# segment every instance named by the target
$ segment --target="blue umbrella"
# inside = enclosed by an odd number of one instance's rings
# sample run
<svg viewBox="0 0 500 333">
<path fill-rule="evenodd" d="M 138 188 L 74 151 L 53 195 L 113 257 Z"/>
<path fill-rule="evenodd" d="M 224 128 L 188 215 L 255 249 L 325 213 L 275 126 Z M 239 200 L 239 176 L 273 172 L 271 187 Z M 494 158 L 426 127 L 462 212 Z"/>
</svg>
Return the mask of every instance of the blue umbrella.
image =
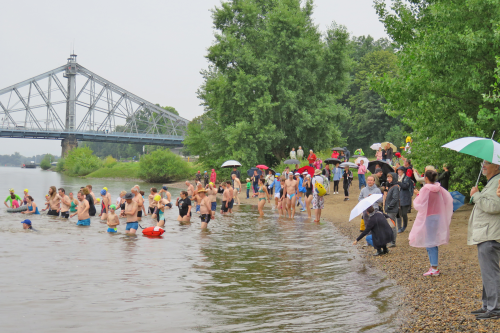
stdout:
<svg viewBox="0 0 500 333">
<path fill-rule="evenodd" d="M 453 210 L 454 212 L 464 205 L 465 201 L 465 196 L 461 194 L 461 193 L 457 191 L 450 192 L 450 193 L 453 199 Z"/>
</svg>

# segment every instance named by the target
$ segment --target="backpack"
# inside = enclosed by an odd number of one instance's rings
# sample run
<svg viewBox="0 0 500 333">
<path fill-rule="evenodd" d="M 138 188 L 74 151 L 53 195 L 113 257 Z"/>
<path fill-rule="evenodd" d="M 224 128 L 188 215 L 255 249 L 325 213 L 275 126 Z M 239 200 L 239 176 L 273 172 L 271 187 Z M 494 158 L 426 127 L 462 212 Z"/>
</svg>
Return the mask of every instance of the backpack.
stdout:
<svg viewBox="0 0 500 333">
<path fill-rule="evenodd" d="M 318 196 L 322 197 L 323 196 L 326 194 L 326 190 L 324 186 L 320 183 L 317 180 L 315 183 L 315 190 Z"/>
</svg>

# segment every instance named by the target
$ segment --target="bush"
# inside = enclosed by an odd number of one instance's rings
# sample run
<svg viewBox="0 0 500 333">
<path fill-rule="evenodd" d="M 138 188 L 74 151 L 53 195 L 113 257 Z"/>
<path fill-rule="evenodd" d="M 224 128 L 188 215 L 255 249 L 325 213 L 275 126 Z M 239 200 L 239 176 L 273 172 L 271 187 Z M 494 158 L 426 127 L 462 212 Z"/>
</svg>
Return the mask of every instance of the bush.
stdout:
<svg viewBox="0 0 500 333">
<path fill-rule="evenodd" d="M 104 167 L 109 168 L 111 168 L 117 164 L 117 160 L 110 155 L 108 156 L 107 156 L 104 162 Z"/>
<path fill-rule="evenodd" d="M 77 148 L 71 150 L 67 155 L 64 162 L 64 167 L 65 171 L 68 175 L 75 176 L 84 176 L 102 167 L 103 163 L 97 156 L 93 155 L 93 151 L 87 147 L 83 147 Z"/>
<path fill-rule="evenodd" d="M 179 156 L 173 153 L 169 150 L 164 150 L 162 149 L 154 151 L 150 154 L 142 155 L 140 159 L 140 163 L 139 177 L 144 180 L 150 182 L 165 182 L 182 180 L 188 177 L 192 174 L 192 169 L 186 161 L 185 161 Z"/>
<path fill-rule="evenodd" d="M 56 171 L 59 172 L 63 172 L 64 170 L 64 166 L 65 162 L 63 158 L 59 159 L 56 167 Z"/>
<path fill-rule="evenodd" d="M 47 154 L 42 160 L 40 164 L 40 166 L 43 170 L 47 170 L 51 168 L 50 156 Z"/>
</svg>

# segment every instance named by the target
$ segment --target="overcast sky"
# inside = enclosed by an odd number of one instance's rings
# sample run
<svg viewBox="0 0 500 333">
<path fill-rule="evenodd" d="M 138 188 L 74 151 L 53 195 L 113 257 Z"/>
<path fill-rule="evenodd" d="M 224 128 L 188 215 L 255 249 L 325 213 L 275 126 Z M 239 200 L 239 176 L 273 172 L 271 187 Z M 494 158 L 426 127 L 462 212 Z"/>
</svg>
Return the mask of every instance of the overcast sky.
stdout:
<svg viewBox="0 0 500 333">
<path fill-rule="evenodd" d="M 91 0 L 81 1 L 65 0 L 29 1 L 3 1 L 0 23 L 0 43 L 2 50 L 0 54 L 0 89 L 53 69 L 65 64 L 74 44 L 79 63 L 90 70 L 129 91 L 151 102 L 175 107 L 183 118 L 191 119 L 201 114 L 203 110 L 196 96 L 196 91 L 203 81 L 198 71 L 207 67 L 206 50 L 213 41 L 213 29 L 210 10 L 220 4 L 220 0 L 153 0 L 131 1 Z M 314 21 L 323 32 L 334 21 L 347 27 L 353 36 L 370 35 L 376 38 L 386 37 L 383 25 L 379 22 L 373 6 L 373 0 L 315 0 Z M 0 138 L 0 154 L 11 154 L 17 151 L 26 156 L 47 153 L 61 155 L 60 141 Z"/>
</svg>

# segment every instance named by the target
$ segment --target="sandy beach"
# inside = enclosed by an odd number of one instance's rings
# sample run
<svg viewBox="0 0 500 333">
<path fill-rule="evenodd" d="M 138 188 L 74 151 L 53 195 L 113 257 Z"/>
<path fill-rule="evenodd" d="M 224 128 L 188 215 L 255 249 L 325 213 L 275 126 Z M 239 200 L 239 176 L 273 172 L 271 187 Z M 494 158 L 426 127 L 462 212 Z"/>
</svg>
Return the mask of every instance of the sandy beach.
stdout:
<svg viewBox="0 0 500 333">
<path fill-rule="evenodd" d="M 370 247 L 361 248 L 367 241 L 361 240 L 357 246 L 369 265 L 383 272 L 404 290 L 403 299 L 399 302 L 401 309 L 400 314 L 401 332 L 500 332 L 500 321 L 490 320 L 478 322 L 470 312 L 481 307 L 482 282 L 477 257 L 477 247 L 467 245 L 467 227 L 472 205 L 465 205 L 453 214 L 450 230 L 450 243 L 439 248 L 439 268 L 442 275 L 435 277 L 425 277 L 421 275 L 429 269 L 429 262 L 426 249 L 409 247 L 408 236 L 417 212 L 413 209 L 409 216 L 408 228 L 404 233 L 398 234 L 396 247 L 390 249 L 389 256 L 373 257 L 374 249 Z M 357 203 L 359 192 L 357 179 L 351 188 L 350 200 L 345 202 L 341 184 L 339 195 L 330 194 L 325 197 L 325 208 L 322 213 L 322 222 L 333 223 L 343 235 L 353 240 L 359 235 L 360 218 L 348 222 L 350 212 Z M 241 193 L 240 198 L 242 204 L 257 205 L 257 198 L 246 199 L 246 193 Z M 176 188 L 185 189 L 185 184 L 181 182 L 169 185 Z M 296 214 L 308 215 L 297 211 Z M 268 202 L 265 207 L 271 207 Z"/>
</svg>

